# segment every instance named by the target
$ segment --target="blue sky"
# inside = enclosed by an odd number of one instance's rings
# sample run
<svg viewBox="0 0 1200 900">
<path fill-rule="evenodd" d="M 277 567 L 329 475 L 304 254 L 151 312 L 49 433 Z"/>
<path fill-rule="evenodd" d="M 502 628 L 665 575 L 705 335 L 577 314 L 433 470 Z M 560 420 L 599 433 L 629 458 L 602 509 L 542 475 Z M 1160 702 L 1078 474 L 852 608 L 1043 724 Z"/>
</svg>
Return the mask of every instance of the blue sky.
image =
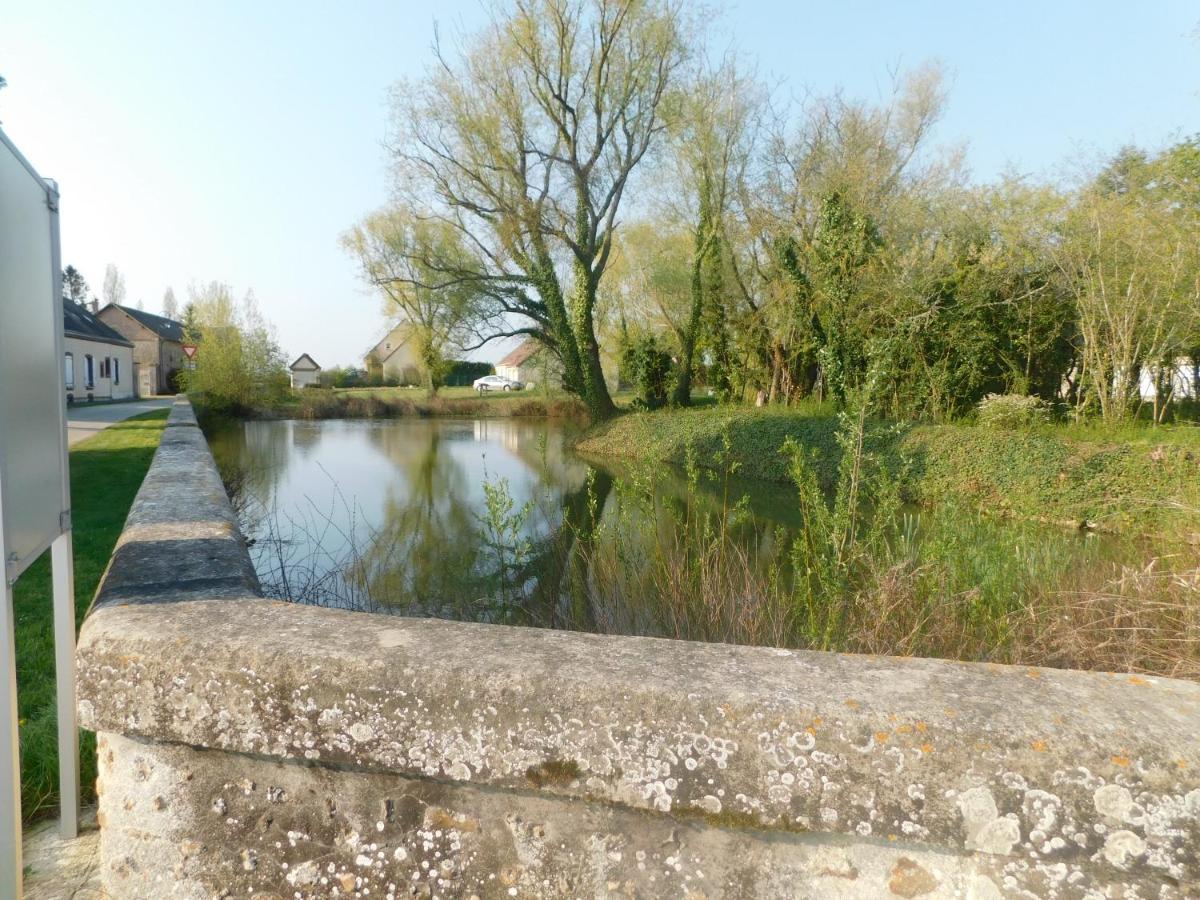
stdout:
<svg viewBox="0 0 1200 900">
<path fill-rule="evenodd" d="M 470 26 L 483 18 L 479 1 L 306 3 L 6 2 L 0 12 L 0 72 L 10 83 L 0 94 L 0 124 L 40 171 L 61 184 L 64 260 L 79 267 L 98 292 L 108 261 L 124 271 L 131 299 L 156 312 L 168 284 L 183 301 L 188 283 L 218 279 L 255 292 L 290 358 L 307 351 L 325 366 L 357 362 L 383 329 L 380 303 L 360 286 L 337 236 L 389 195 L 383 140 L 387 126 L 387 89 L 397 78 L 417 75 L 428 60 L 435 21 L 445 29 Z M 844 90 L 853 97 L 880 98 L 887 90 L 890 69 L 937 59 L 951 75 L 949 109 L 935 140 L 967 144 L 970 169 L 982 181 L 1008 169 L 1038 177 L 1058 177 L 1070 155 L 1107 153 L 1130 141 L 1152 147 L 1200 128 L 1200 4 L 1187 0 L 1133 2 L 844 2 L 796 3 L 744 1 L 728 7 L 713 38 L 720 49 L 730 43 L 787 92 Z"/>
</svg>

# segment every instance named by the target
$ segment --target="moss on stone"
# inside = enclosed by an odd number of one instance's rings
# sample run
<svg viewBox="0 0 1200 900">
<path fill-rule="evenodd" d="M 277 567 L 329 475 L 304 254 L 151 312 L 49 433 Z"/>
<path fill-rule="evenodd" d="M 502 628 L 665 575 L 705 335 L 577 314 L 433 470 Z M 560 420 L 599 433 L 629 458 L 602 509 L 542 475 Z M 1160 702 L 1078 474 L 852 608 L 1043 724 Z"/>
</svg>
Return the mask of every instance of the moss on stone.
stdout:
<svg viewBox="0 0 1200 900">
<path fill-rule="evenodd" d="M 582 773 L 578 764 L 572 760 L 549 759 L 536 766 L 532 766 L 527 769 L 525 774 L 530 783 L 539 788 L 546 786 L 564 786 L 578 779 Z"/>
</svg>

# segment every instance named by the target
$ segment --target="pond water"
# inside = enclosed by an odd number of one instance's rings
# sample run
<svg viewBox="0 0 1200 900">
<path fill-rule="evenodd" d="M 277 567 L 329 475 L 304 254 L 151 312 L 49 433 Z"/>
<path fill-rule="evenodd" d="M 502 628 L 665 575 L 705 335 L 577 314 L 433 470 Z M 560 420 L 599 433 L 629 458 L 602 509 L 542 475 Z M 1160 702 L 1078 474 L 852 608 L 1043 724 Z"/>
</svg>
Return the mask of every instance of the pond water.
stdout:
<svg viewBox="0 0 1200 900">
<path fill-rule="evenodd" d="M 210 433 L 210 445 L 237 504 L 256 569 L 269 596 L 366 611 L 592 630 L 755 641 L 728 623 L 745 615 L 745 608 L 718 614 L 705 609 L 709 622 L 699 629 L 679 622 L 699 614 L 678 609 L 680 585 L 664 585 L 673 569 L 693 568 L 699 579 L 712 560 L 692 556 L 727 552 L 711 536 L 725 533 L 738 558 L 742 579 L 725 590 L 753 595 L 730 601 L 753 605 L 764 593 L 787 594 L 792 577 L 788 549 L 804 525 L 794 486 L 687 472 L 660 464 L 628 466 L 582 458 L 570 448 L 574 427 L 560 422 L 494 418 L 294 421 L 252 421 L 227 425 Z M 889 539 L 893 545 L 918 544 L 930 533 L 957 561 L 961 583 L 1002 594 L 1019 590 L 1020 583 L 1098 556 L 1099 542 L 1053 528 L 1000 525 L 973 517 L 945 523 L 907 509 Z M 764 633 L 763 641 L 794 643 L 792 638 Z M 682 586 L 700 584 L 684 571 Z"/>
</svg>

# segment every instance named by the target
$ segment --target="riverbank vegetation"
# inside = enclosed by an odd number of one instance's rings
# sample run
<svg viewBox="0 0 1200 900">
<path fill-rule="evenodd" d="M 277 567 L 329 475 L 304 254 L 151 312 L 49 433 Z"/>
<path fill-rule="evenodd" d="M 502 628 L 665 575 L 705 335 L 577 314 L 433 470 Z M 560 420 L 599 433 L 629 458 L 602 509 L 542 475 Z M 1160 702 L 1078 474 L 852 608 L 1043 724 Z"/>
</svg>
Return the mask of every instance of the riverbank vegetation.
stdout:
<svg viewBox="0 0 1200 900">
<path fill-rule="evenodd" d="M 71 448 L 70 461 L 77 626 L 87 611 L 123 527 L 126 516 L 156 450 L 168 414 L 165 410 L 142 414 L 112 426 Z M 16 585 L 14 595 L 20 737 L 22 814 L 26 821 L 57 807 L 58 777 L 52 594 L 48 553 L 25 572 Z M 94 734 L 81 731 L 81 784 L 85 802 L 93 795 L 96 772 Z"/>
<path fill-rule="evenodd" d="M 697 393 L 728 401 L 790 405 L 811 397 L 841 406 L 872 370 L 879 374 L 876 413 L 898 421 L 950 421 L 972 413 L 987 394 L 1030 396 L 1082 418 L 1127 421 L 1147 404 L 1154 422 L 1170 421 L 1200 385 L 1200 139 L 1185 138 L 1160 148 L 1124 148 L 1109 156 L 1064 161 L 1072 176 L 1052 181 L 1007 175 L 986 183 L 972 177 L 963 148 L 936 145 L 937 126 L 950 100 L 946 77 L 935 64 L 896 74 L 890 93 L 874 103 L 856 100 L 835 89 L 792 103 L 734 52 L 713 60 L 705 51 L 710 35 L 686 7 L 653 0 L 547 2 L 495 8 L 485 29 L 442 46 L 423 77 L 397 86 L 394 98 L 395 199 L 347 238 L 369 279 L 401 314 L 415 303 L 431 304 L 480 341 L 501 335 L 532 335 L 557 358 L 564 385 L 601 421 L 615 414 L 611 384 L 631 383 L 646 405 L 688 406 Z M 468 322 L 456 317 L 472 293 Z"/>
<path fill-rule="evenodd" d="M 506 416 L 582 420 L 587 420 L 587 409 L 575 398 L 560 392 L 553 395 L 539 395 L 536 391 L 480 394 L 470 388 L 443 388 L 434 397 L 409 389 L 398 388 L 387 390 L 307 390 L 295 392 L 291 398 L 259 410 L 260 417 L 311 419 L 377 419 L 416 417 L 485 417 Z"/>
<path fill-rule="evenodd" d="M 905 501 L 926 506 L 955 501 L 995 515 L 1112 531 L 1172 529 L 1200 540 L 1200 428 L 1113 427 L 1036 424 L 1014 428 L 971 423 L 890 425 L 877 420 L 867 437 L 869 448 L 880 455 L 900 480 Z M 667 410 L 622 416 L 588 431 L 577 445 L 584 455 L 648 460 L 713 468 L 724 458 L 735 462 L 741 475 L 786 483 L 793 477 L 787 446 L 803 446 L 811 453 L 810 464 L 824 490 L 834 487 L 842 454 L 836 438 L 839 418 L 832 404 L 807 404 L 763 409 L 736 407 L 696 410 Z"/>
</svg>

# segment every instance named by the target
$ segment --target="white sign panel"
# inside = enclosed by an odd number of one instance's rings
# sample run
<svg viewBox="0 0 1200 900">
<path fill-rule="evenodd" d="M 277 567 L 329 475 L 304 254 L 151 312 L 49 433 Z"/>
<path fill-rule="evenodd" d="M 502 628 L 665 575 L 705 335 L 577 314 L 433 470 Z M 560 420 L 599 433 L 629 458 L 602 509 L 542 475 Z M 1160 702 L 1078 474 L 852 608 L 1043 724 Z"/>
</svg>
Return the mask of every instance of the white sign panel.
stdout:
<svg viewBox="0 0 1200 900">
<path fill-rule="evenodd" d="M 68 496 L 64 483 L 62 402 L 62 312 L 59 297 L 57 230 L 57 192 L 47 185 L 0 131 L 0 495 L 3 505 L 4 568 L 9 579 L 17 577 L 63 530 L 64 498 Z"/>
</svg>

